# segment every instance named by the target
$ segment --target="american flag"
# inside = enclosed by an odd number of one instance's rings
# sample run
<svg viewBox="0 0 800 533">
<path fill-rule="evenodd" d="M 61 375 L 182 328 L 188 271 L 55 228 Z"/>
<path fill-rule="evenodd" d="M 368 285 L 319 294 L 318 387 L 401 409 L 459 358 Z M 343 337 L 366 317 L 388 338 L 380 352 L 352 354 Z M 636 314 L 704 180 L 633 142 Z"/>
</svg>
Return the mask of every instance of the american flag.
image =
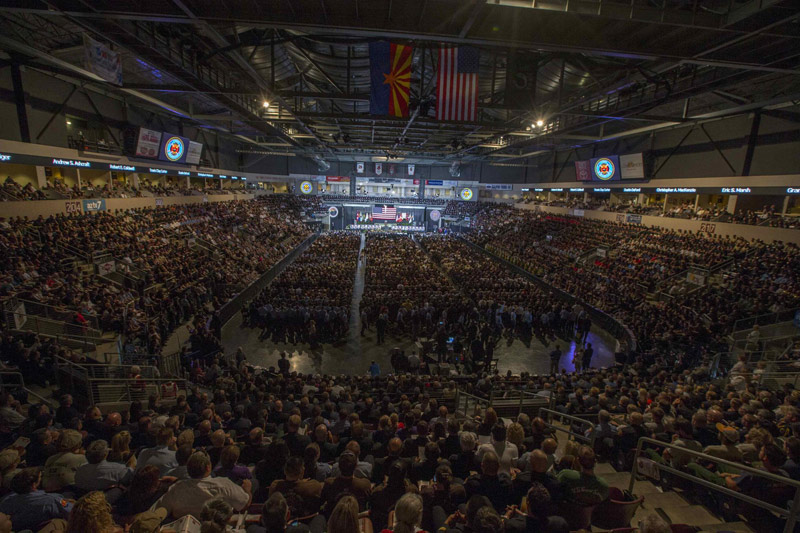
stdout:
<svg viewBox="0 0 800 533">
<path fill-rule="evenodd" d="M 372 211 L 374 221 L 375 220 L 379 220 L 396 221 L 396 217 L 397 213 L 396 207 L 392 206 L 385 205 L 381 207 L 373 206 Z"/>
<path fill-rule="evenodd" d="M 437 120 L 475 121 L 477 113 L 479 53 L 476 48 L 462 46 L 455 48 L 440 48 L 439 53 L 439 60 L 437 84 Z"/>
</svg>

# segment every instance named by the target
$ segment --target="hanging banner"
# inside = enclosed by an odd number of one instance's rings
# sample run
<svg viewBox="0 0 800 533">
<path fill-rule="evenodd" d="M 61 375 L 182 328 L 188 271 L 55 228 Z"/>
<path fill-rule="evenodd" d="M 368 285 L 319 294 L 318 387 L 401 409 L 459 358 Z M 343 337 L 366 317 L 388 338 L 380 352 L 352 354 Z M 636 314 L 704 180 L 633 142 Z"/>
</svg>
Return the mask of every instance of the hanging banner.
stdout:
<svg viewBox="0 0 800 533">
<path fill-rule="evenodd" d="M 375 163 L 375 174 L 377 175 L 381 175 L 383 167 L 382 168 L 382 163 Z"/>
<path fill-rule="evenodd" d="M 161 132 L 141 127 L 140 126 L 136 143 L 135 154 L 138 157 L 157 158 L 162 136 Z"/>
<path fill-rule="evenodd" d="M 415 165 L 413 164 L 409 164 L 408 167 L 408 175 L 410 176 L 414 176 L 415 172 Z"/>
<path fill-rule="evenodd" d="M 356 165 L 356 172 L 359 173 L 364 173 L 365 166 L 364 162 L 357 162 Z"/>
<path fill-rule="evenodd" d="M 84 33 L 84 53 L 85 65 L 88 70 L 105 80 L 113 84 L 121 86 L 123 84 L 122 79 L 122 71 L 121 58 L 120 54 L 112 51 L 105 45 L 100 42 L 96 41 Z"/>
<path fill-rule="evenodd" d="M 575 161 L 576 177 L 576 181 L 592 181 L 592 175 L 591 173 L 590 162 L 587 160 L 583 161 Z"/>
<path fill-rule="evenodd" d="M 625 180 L 628 179 L 644 179 L 645 175 L 644 173 L 643 154 L 641 153 L 635 153 L 637 154 L 620 155 L 619 159 L 621 175 L 621 179 Z"/>
</svg>

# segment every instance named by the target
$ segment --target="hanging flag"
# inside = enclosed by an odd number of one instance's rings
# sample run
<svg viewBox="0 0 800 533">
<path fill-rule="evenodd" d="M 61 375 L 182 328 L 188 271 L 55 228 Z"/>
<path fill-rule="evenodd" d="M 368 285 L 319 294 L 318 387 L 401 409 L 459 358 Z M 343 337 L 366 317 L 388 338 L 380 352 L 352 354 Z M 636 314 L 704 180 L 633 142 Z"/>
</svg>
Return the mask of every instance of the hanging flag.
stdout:
<svg viewBox="0 0 800 533">
<path fill-rule="evenodd" d="M 382 163 L 375 163 L 375 174 L 377 175 L 381 175 L 382 173 Z"/>
<path fill-rule="evenodd" d="M 83 34 L 84 48 L 84 62 L 87 69 L 108 82 L 121 86 L 122 84 L 122 70 L 121 55 L 111 50 L 104 44 L 93 39 L 85 33 Z"/>
<path fill-rule="evenodd" d="M 505 105 L 510 108 L 525 110 L 532 110 L 535 103 L 538 62 L 538 56 L 530 51 L 514 49 L 509 51 L 506 69 L 505 96 Z"/>
<path fill-rule="evenodd" d="M 409 113 L 409 100 L 411 76 L 411 64 L 413 53 L 413 47 L 382 41 L 377 41 L 369 44 L 370 56 L 371 88 L 370 103 L 370 113 L 376 115 L 389 115 L 399 117 L 407 117 Z"/>
<path fill-rule="evenodd" d="M 476 48 L 465 46 L 453 48 L 440 48 L 439 53 L 439 61 L 437 83 L 437 120 L 465 121 L 476 121 L 477 113 L 479 57 L 479 52 Z"/>
<path fill-rule="evenodd" d="M 408 174 L 409 176 L 413 176 L 415 173 L 415 165 L 413 164 L 409 164 L 408 167 Z"/>
<path fill-rule="evenodd" d="M 356 165 L 356 169 L 357 173 L 364 173 L 364 168 L 365 166 L 363 162 L 357 162 Z"/>
</svg>

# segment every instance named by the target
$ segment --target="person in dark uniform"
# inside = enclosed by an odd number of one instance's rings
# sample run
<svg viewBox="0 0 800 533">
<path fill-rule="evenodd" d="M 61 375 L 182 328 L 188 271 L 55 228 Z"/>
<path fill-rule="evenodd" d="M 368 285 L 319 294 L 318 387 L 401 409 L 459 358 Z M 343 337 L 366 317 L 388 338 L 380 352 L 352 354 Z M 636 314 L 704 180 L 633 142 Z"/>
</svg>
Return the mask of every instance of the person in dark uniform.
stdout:
<svg viewBox="0 0 800 533">
<path fill-rule="evenodd" d="M 286 353 L 282 351 L 281 356 L 278 362 L 279 372 L 284 375 L 289 375 L 290 363 L 286 357 Z"/>
<path fill-rule="evenodd" d="M 592 344 L 588 343 L 586 348 L 584 351 L 582 358 L 582 367 L 584 372 L 588 370 L 590 366 L 592 357 L 593 355 L 593 351 Z"/>
<path fill-rule="evenodd" d="M 557 374 L 558 372 L 559 362 L 561 358 L 562 354 L 559 345 L 555 345 L 555 349 L 550 353 L 550 374 Z"/>
<path fill-rule="evenodd" d="M 385 343 L 385 333 L 387 325 L 388 319 L 388 315 L 385 310 L 382 310 L 378 317 L 376 322 L 377 336 L 377 344 L 379 345 Z"/>
</svg>

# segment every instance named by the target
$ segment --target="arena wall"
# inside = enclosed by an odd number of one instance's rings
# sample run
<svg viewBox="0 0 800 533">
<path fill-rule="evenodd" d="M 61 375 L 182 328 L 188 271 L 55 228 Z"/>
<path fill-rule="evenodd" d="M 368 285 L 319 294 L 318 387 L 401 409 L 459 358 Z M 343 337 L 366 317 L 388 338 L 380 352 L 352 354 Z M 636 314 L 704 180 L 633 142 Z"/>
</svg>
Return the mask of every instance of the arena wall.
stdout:
<svg viewBox="0 0 800 533">
<path fill-rule="evenodd" d="M 193 196 L 125 198 L 105 198 L 105 211 L 109 211 L 145 208 L 153 208 L 159 206 L 194 204 L 206 202 L 210 203 L 237 200 L 247 200 L 254 199 L 254 194 L 240 194 Z M 31 219 L 41 216 L 46 217 L 58 214 L 83 213 L 83 199 L 57 200 L 4 202 L 0 205 L 0 216 L 6 218 L 22 216 Z"/>
<path fill-rule="evenodd" d="M 641 224 L 645 226 L 697 232 L 705 232 L 713 235 L 730 236 L 739 236 L 749 240 L 760 240 L 766 242 L 780 241 L 800 244 L 800 231 L 793 229 L 778 228 L 740 224 L 712 222 L 675 218 L 641 215 Z M 626 221 L 626 214 L 621 213 L 591 210 L 576 210 L 583 213 L 584 218 L 613 221 Z M 556 214 L 575 215 L 575 209 L 531 204 L 520 204 L 516 206 L 521 209 L 539 211 Z"/>
</svg>

